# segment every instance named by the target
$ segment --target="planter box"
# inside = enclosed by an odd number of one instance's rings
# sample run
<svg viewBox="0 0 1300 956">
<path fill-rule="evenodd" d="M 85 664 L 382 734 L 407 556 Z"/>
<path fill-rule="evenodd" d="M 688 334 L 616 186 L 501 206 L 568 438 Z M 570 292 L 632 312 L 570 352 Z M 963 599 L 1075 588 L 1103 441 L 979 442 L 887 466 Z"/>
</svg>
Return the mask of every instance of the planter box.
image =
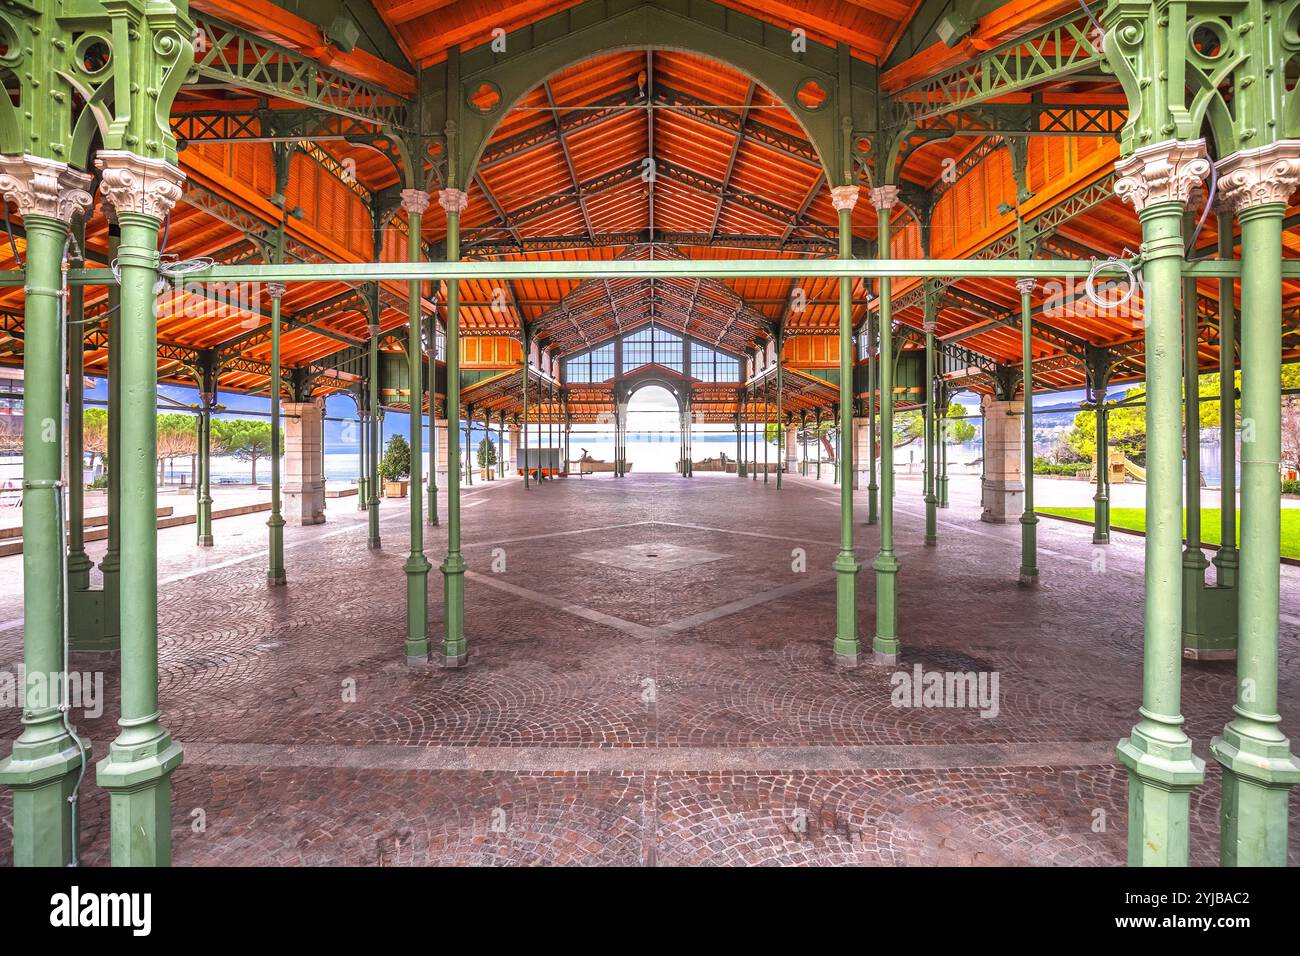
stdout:
<svg viewBox="0 0 1300 956">
<path fill-rule="evenodd" d="M 388 481 L 384 483 L 385 496 L 391 498 L 402 498 L 407 497 L 408 481 L 404 480 Z"/>
</svg>

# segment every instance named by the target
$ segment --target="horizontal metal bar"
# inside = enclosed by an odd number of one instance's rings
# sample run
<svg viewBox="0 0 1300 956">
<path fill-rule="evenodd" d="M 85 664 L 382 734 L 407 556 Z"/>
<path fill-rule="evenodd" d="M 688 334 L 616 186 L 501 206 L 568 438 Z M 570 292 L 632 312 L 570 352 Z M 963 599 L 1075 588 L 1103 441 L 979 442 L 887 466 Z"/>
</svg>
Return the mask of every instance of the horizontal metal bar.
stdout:
<svg viewBox="0 0 1300 956">
<path fill-rule="evenodd" d="M 1002 259 L 978 260 L 914 259 L 738 260 L 620 260 L 573 262 L 561 261 L 280 264 L 249 264 L 217 266 L 185 275 L 186 283 L 219 282 L 339 282 L 550 279 L 703 278 L 733 279 L 737 278 L 1006 277 L 1086 277 L 1095 264 L 1087 261 Z M 1239 260 L 1206 260 L 1183 264 L 1182 275 L 1198 278 L 1239 277 Z M 69 269 L 68 282 L 75 285 L 109 285 L 117 283 L 110 269 Z M 0 271 L 0 287 L 19 287 L 24 281 L 23 271 Z M 1300 279 L 1300 259 L 1282 262 L 1283 277 Z"/>
</svg>

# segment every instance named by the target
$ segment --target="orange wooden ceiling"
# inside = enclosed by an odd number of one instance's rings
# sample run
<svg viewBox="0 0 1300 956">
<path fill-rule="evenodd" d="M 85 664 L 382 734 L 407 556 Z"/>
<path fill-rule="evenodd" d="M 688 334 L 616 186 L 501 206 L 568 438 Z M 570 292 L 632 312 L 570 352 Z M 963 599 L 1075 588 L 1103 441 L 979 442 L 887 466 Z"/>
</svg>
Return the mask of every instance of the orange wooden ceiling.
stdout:
<svg viewBox="0 0 1300 956">
<path fill-rule="evenodd" d="M 481 166 L 469 187 L 470 206 L 462 221 L 468 257 L 488 257 L 476 241 L 571 235 L 575 247 L 528 257 L 587 260 L 642 253 L 643 239 L 669 231 L 795 238 L 832 235 L 837 222 L 819 164 L 708 123 L 690 109 L 644 108 L 662 90 L 671 90 L 792 136 L 812 153 L 795 116 L 731 67 L 696 56 L 659 49 L 604 54 L 543 81 L 503 118 L 492 143 L 538 128 L 553 130 L 581 107 L 625 92 L 629 107 L 533 147 Z M 500 284 L 485 280 L 463 283 L 463 324 L 469 334 L 518 333 L 521 319 L 548 330 L 556 350 L 570 351 L 649 317 L 696 334 L 717 329 L 706 313 L 739 295 L 747 320 L 730 323 L 716 341 L 735 350 L 758 336 L 758 320 L 786 316 L 794 281 L 745 279 L 696 290 L 693 283 L 642 284 L 630 315 L 621 304 L 602 309 L 591 285 L 569 280 L 514 282 L 501 302 Z M 513 30 L 574 4 L 502 0 L 380 0 L 377 6 L 403 47 L 419 63 L 435 62 L 452 46 L 471 47 L 488 40 L 493 27 Z M 883 60 L 915 8 L 913 0 L 722 2 L 779 25 L 805 27 L 813 40 L 847 42 L 858 57 Z M 366 261 L 369 256 L 369 216 L 357 198 L 301 155 L 294 160 L 289 203 L 306 211 L 290 232 L 328 261 Z M 268 37 L 408 95 L 415 83 L 402 69 L 359 52 L 345 55 L 326 47 L 318 29 L 266 0 L 194 0 L 194 7 L 242 23 Z M 195 145 L 181 155 L 187 174 L 241 206 L 272 217 L 270 147 L 264 144 Z M 970 196 L 948 198 L 947 240 L 935 244 L 934 255 L 962 257 L 1015 224 L 988 211 L 1014 196 L 1004 150 L 984 160 L 978 177 L 952 188 L 976 194 L 985 207 L 977 223 Z M 960 47 L 924 50 L 884 76 L 885 87 L 897 88 L 1061 15 L 1068 3 L 1017 0 L 988 15 Z M 182 293 L 160 311 L 160 341 L 209 348 L 266 322 L 264 309 Z M 168 251 L 183 257 L 218 254 L 233 259 L 252 250 L 240 230 L 191 206 L 179 205 L 171 218 Z M 1100 256 L 1138 247 L 1140 232 L 1132 212 L 1113 199 L 1061 227 L 1058 238 Z M 319 360 L 365 337 L 366 318 L 354 304 L 283 336 L 286 365 Z M 938 316 L 944 337 L 989 323 L 989 308 L 1012 310 L 1019 300 L 1009 279 L 959 282 L 957 289 L 986 303 L 981 309 L 949 304 Z M 1056 140 L 1035 139 L 1038 196 L 1064 195 L 1114 159 L 1103 148 L 1091 166 L 1076 155 L 1060 163 L 1042 154 Z M 980 143 L 979 136 L 956 136 L 918 149 L 902 172 L 904 181 L 927 189 L 939 184 L 946 160 L 959 158 Z M 836 282 L 803 282 L 807 308 L 787 315 L 793 333 L 833 333 L 838 324 Z M 337 141 L 319 145 L 333 159 L 354 163 L 358 181 L 373 191 L 397 182 L 392 164 L 372 150 Z M 1129 320 L 1065 310 L 1054 322 L 1095 345 L 1128 341 L 1135 335 Z M 963 339 L 962 344 L 1003 362 L 1019 361 L 1019 330 L 1003 326 Z M 222 107 L 247 110 L 258 104 L 241 90 L 183 90 L 176 110 Z M 650 154 L 664 169 L 651 185 L 634 175 L 580 199 L 574 186 L 639 163 Z M 342 282 L 293 287 L 284 304 L 290 318 L 348 293 Z M 720 258 L 796 255 L 691 245 L 662 249 L 665 256 Z M 909 212 L 896 208 L 894 255 L 920 255 Z M 404 286 L 390 285 L 381 323 L 386 332 L 405 325 Z M 855 238 L 875 239 L 875 215 L 864 193 L 852 218 Z M 107 241 L 101 216 L 89 223 L 87 252 L 104 262 Z M 224 373 L 222 388 L 265 390 L 265 380 L 250 372 Z M 556 317 L 566 298 L 588 304 L 582 330 Z M 1054 95 L 1115 96 L 1115 89 L 1083 88 L 1067 82 L 1046 89 Z M 1082 370 L 1067 367 L 1042 379 L 1059 388 L 1082 384 Z M 435 204 L 425 218 L 424 239 L 442 240 L 445 220 Z M 381 258 L 402 258 L 402 239 L 390 224 Z M 868 288 L 854 284 L 855 322 L 865 317 Z M 601 238 L 628 233 L 641 237 L 635 244 L 601 245 Z M 0 309 L 21 309 L 21 292 L 0 294 Z M 187 381 L 187 372 L 161 364 L 160 375 Z M 703 303 L 698 315 L 679 315 L 682 301 Z M 1300 283 L 1287 283 L 1286 302 L 1300 303 Z M 1056 344 L 1035 342 L 1036 355 L 1059 355 Z M 530 205 L 558 196 L 542 213 L 526 218 Z M 88 370 L 103 372 L 104 354 L 91 353 Z M 248 348 L 245 357 L 265 361 L 267 346 Z M 1287 234 L 1287 255 L 1300 252 L 1293 228 Z M 919 326 L 917 310 L 902 310 L 898 318 Z M 721 197 L 699 181 L 727 184 Z"/>
<path fill-rule="evenodd" d="M 452 47 L 470 48 L 489 41 L 495 28 L 508 33 L 578 4 L 582 0 L 397 0 L 376 0 L 375 6 L 410 60 L 422 66 L 441 61 Z M 722 5 L 789 29 L 798 28 L 805 30 L 810 40 L 830 45 L 845 42 L 854 56 L 874 62 L 883 62 L 890 54 L 921 0 L 726 0 L 718 0 Z"/>
</svg>

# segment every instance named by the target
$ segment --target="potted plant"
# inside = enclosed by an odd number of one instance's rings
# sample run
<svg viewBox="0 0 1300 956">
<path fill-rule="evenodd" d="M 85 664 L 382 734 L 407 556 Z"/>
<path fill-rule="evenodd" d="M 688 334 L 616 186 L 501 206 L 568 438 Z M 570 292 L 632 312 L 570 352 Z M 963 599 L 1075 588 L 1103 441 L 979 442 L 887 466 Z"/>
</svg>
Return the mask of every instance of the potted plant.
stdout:
<svg viewBox="0 0 1300 956">
<path fill-rule="evenodd" d="M 477 460 L 481 470 L 481 476 L 488 481 L 494 480 L 493 473 L 494 467 L 497 463 L 497 450 L 490 438 L 484 437 L 477 448 Z"/>
<path fill-rule="evenodd" d="M 379 468 L 380 477 L 384 480 L 385 497 L 406 498 L 411 465 L 411 455 L 409 445 L 401 435 L 393 435 L 388 441 Z"/>
</svg>

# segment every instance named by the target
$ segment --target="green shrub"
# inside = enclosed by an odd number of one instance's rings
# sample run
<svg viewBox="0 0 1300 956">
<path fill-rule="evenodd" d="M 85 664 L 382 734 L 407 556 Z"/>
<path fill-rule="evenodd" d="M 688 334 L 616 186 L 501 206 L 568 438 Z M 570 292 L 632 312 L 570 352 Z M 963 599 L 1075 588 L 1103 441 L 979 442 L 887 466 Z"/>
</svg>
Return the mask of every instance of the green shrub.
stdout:
<svg viewBox="0 0 1300 956">
<path fill-rule="evenodd" d="M 1056 463 L 1040 456 L 1034 459 L 1034 473 L 1038 475 L 1072 477 L 1087 476 L 1091 471 L 1091 462 L 1081 462 Z"/>
<path fill-rule="evenodd" d="M 411 457 L 410 446 L 402 435 L 394 435 L 389 439 L 379 467 L 380 478 L 386 481 L 396 481 L 408 478 L 411 471 Z"/>
<path fill-rule="evenodd" d="M 1282 492 L 1285 494 L 1300 495 L 1300 480 L 1282 480 Z"/>
</svg>

